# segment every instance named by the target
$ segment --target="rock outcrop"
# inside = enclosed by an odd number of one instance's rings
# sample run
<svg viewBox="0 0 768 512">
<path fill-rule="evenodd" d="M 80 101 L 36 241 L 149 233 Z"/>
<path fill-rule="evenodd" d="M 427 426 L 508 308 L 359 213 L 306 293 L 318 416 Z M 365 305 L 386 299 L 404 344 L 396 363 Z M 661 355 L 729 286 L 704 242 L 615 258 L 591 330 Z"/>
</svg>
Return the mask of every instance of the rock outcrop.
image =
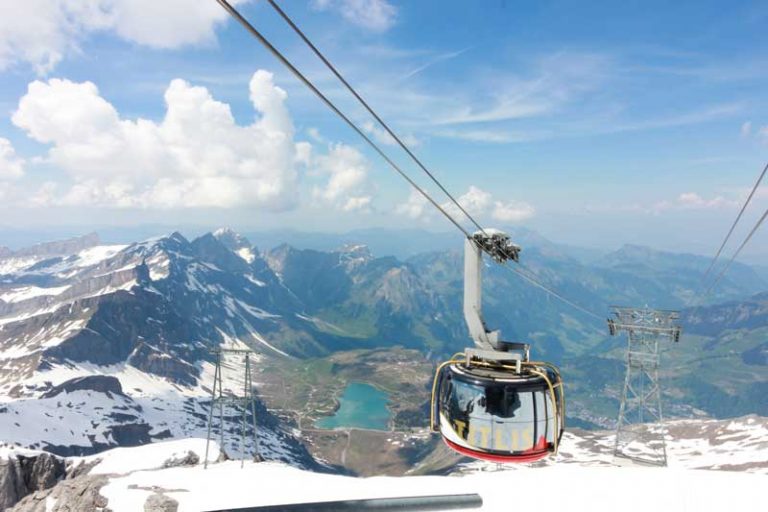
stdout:
<svg viewBox="0 0 768 512">
<path fill-rule="evenodd" d="M 100 495 L 99 491 L 108 481 L 108 477 L 104 475 L 82 475 L 78 477 L 60 481 L 57 485 L 49 489 L 35 492 L 26 496 L 13 507 L 9 512 L 47 512 L 51 511 L 58 512 L 110 512 L 107 499 Z"/>
<path fill-rule="evenodd" d="M 90 376 L 80 377 L 68 380 L 58 385 L 53 387 L 42 395 L 42 398 L 48 398 L 56 396 L 64 392 L 71 392 L 79 390 L 90 390 L 104 393 L 110 396 L 113 394 L 124 395 L 120 382 L 117 378 L 110 376 L 92 375 Z"/>
<path fill-rule="evenodd" d="M 0 460 L 0 511 L 13 506 L 27 495 L 52 488 L 65 477 L 66 469 L 64 461 L 57 457 L 48 453 L 42 453 L 35 455 L 13 455 L 5 460 Z"/>
</svg>

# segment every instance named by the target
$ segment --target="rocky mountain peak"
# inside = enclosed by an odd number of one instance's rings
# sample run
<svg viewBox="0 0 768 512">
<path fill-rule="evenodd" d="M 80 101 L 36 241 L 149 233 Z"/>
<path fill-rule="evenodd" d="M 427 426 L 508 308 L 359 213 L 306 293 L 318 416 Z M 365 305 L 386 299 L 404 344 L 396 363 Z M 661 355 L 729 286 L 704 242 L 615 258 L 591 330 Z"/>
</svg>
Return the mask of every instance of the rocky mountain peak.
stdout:
<svg viewBox="0 0 768 512">
<path fill-rule="evenodd" d="M 348 270 L 353 270 L 375 259 L 370 249 L 366 245 L 358 244 L 347 244 L 341 248 L 338 252 L 340 256 L 340 260 Z"/>
<path fill-rule="evenodd" d="M 250 264 L 256 259 L 257 252 L 249 240 L 244 236 L 227 227 L 216 229 L 211 235 L 228 249 Z"/>
<path fill-rule="evenodd" d="M 212 233 L 208 233 L 193 240 L 192 245 L 195 255 L 203 260 L 214 264 L 219 268 L 230 271 L 234 271 L 245 272 L 249 264 L 255 260 L 255 255 L 252 254 L 248 248 L 244 248 L 235 250 L 230 248 Z M 237 251 L 244 252 L 242 255 Z"/>
<path fill-rule="evenodd" d="M 161 251 L 177 253 L 186 252 L 189 248 L 190 243 L 180 232 L 174 232 L 167 235 L 150 238 L 144 241 L 135 243 L 128 247 L 128 251 L 140 254 L 153 254 Z"/>
</svg>

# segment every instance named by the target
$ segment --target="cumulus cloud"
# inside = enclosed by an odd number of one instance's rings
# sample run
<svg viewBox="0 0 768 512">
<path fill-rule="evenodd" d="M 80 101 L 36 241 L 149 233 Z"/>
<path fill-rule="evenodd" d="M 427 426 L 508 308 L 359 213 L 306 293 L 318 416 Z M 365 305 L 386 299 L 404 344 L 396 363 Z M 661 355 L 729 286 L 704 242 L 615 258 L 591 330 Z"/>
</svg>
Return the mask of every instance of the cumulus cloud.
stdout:
<svg viewBox="0 0 768 512">
<path fill-rule="evenodd" d="M 68 54 L 79 51 L 80 46 L 89 34 L 100 31 L 112 31 L 124 40 L 156 48 L 174 48 L 190 44 L 198 44 L 213 41 L 215 26 L 227 20 L 227 13 L 213 1 L 192 0 L 25 0 L 0 2 L 0 70 L 18 62 L 28 62 L 41 74 L 49 72 Z M 248 0 L 230 0 L 235 5 Z"/>
<path fill-rule="evenodd" d="M 21 177 L 24 173 L 24 160 L 15 154 L 15 150 L 10 141 L 7 139 L 0 137 L 0 181 L 16 179 Z"/>
<path fill-rule="evenodd" d="M 368 163 L 364 156 L 354 147 L 343 144 L 332 144 L 327 154 L 319 155 L 312 160 L 312 164 L 315 174 L 326 176 L 328 181 L 322 186 L 315 187 L 312 194 L 323 203 L 334 206 L 344 211 L 367 210 L 373 197 L 367 192 L 370 188 L 368 182 Z"/>
<path fill-rule="evenodd" d="M 390 28 L 395 24 L 397 16 L 397 8 L 385 0 L 312 0 L 311 4 L 314 9 L 322 11 L 332 10 L 340 14 L 343 18 L 352 23 L 361 27 L 377 32 L 384 32 Z"/>
<path fill-rule="evenodd" d="M 457 198 L 457 202 L 471 215 L 478 216 L 485 214 L 491 206 L 493 201 L 491 194 L 471 184 L 467 192 Z M 447 202 L 441 205 L 446 211 L 455 217 L 460 217 L 462 214 L 458 207 L 451 202 Z"/>
<path fill-rule="evenodd" d="M 431 206 L 425 198 L 420 193 L 415 190 L 411 190 L 407 201 L 396 206 L 396 213 L 414 219 L 425 218 L 428 212 L 427 208 L 431 208 Z"/>
<path fill-rule="evenodd" d="M 474 218 L 480 222 L 484 219 L 490 218 L 496 221 L 507 223 L 519 222 L 532 217 L 535 213 L 534 207 L 528 203 L 517 201 L 502 201 L 494 198 L 492 194 L 471 184 L 466 193 L 456 198 L 461 207 Z M 427 200 L 416 191 L 412 191 L 407 201 L 397 206 L 396 210 L 398 214 L 414 218 L 425 218 L 434 214 L 434 210 Z M 453 217 L 460 221 L 466 220 L 460 209 L 451 202 L 446 202 L 440 206 Z"/>
<path fill-rule="evenodd" d="M 215 100 L 206 88 L 193 86 L 181 79 L 172 80 L 165 93 L 166 113 L 161 121 L 123 119 L 112 104 L 101 96 L 95 84 L 58 79 L 32 82 L 12 118 L 13 123 L 37 141 L 51 145 L 45 160 L 68 173 L 71 182 L 66 187 L 52 182 L 39 196 L 39 202 L 81 205 L 163 208 L 255 206 L 276 211 L 292 208 L 297 200 L 297 165 L 308 158 L 309 148 L 303 143 L 294 143 L 294 129 L 285 104 L 286 92 L 274 85 L 271 73 L 259 69 L 250 80 L 250 99 L 259 116 L 251 125 L 237 125 L 227 104 Z"/>
<path fill-rule="evenodd" d="M 492 213 L 492 218 L 499 221 L 512 223 L 521 221 L 529 218 L 533 216 L 536 210 L 529 204 L 524 202 L 514 201 L 505 202 L 495 201 Z"/>
<path fill-rule="evenodd" d="M 751 135 L 752 129 L 752 125 L 751 121 L 745 121 L 742 125 L 740 129 L 740 133 L 742 137 L 748 137 Z"/>
</svg>

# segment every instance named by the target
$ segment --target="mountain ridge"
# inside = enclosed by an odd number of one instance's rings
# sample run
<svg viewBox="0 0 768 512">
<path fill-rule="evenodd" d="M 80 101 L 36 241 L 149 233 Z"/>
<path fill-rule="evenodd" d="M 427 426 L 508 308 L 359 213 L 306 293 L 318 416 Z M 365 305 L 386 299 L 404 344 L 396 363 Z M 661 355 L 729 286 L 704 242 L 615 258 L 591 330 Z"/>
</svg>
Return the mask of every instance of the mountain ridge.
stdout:
<svg viewBox="0 0 768 512">
<path fill-rule="evenodd" d="M 26 252 L 24 258 L 0 256 L 0 393 L 16 413 L 69 379 L 98 373 L 122 378 L 161 379 L 179 396 L 167 408 L 177 410 L 191 399 L 184 414 L 201 415 L 201 390 L 210 377 L 211 351 L 222 345 L 249 346 L 266 359 L 286 357 L 312 358 L 350 349 L 396 346 L 415 348 L 434 357 L 459 351 L 470 343 L 461 312 L 462 264 L 460 251 L 440 251 L 417 255 L 403 261 L 391 256 L 376 258 L 366 246 L 350 245 L 328 252 L 296 248 L 286 244 L 262 252 L 233 230 L 219 230 L 188 240 L 179 232 L 127 245 L 83 247 L 63 244 Z M 622 340 L 609 338 L 602 323 L 555 300 L 501 268 L 493 265 L 486 273 L 485 313 L 490 325 L 501 328 L 506 339 L 533 342 L 534 356 L 561 364 L 570 377 L 571 418 L 588 426 L 608 426 L 613 421 L 622 369 Z M 721 298 L 727 297 L 742 316 L 724 315 L 722 330 L 691 331 L 691 336 L 668 354 L 670 364 L 682 366 L 668 383 L 672 415 L 766 413 L 759 402 L 760 373 L 766 365 L 761 315 L 751 320 L 742 317 L 762 311 L 746 307 L 762 282 L 753 279 L 749 286 L 726 280 Z M 633 303 L 638 295 L 663 296 L 679 307 L 701 277 L 696 272 L 665 274 L 680 264 L 667 261 L 658 275 L 645 265 L 646 278 L 624 269 L 625 256 L 618 268 L 583 264 L 564 253 L 533 248 L 524 252 L 526 267 L 544 282 L 593 311 L 607 310 L 608 300 Z M 102 436 L 91 447 L 120 443 L 122 426 L 136 424 L 128 442 L 148 441 L 168 430 L 173 437 L 186 431 L 178 425 L 161 429 L 142 412 L 133 420 L 107 421 L 91 435 Z M 130 396 L 115 396 L 107 414 L 123 415 L 117 407 L 142 407 L 156 397 Z M 708 381 L 699 378 L 730 353 L 740 354 L 732 370 Z M 690 350 L 698 350 L 700 357 L 688 363 Z M 697 317 L 683 310 L 685 323 Z M 175 425 L 167 416 L 158 422 Z"/>
</svg>

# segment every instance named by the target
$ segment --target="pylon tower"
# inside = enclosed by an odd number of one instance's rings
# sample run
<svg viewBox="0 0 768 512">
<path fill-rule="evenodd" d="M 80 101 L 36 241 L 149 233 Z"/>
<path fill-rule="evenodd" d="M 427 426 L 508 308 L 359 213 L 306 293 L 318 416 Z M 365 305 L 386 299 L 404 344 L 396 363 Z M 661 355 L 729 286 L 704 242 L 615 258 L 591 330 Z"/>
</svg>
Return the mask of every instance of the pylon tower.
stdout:
<svg viewBox="0 0 768 512">
<path fill-rule="evenodd" d="M 255 403 L 251 367 L 251 357 L 255 352 L 245 349 L 218 348 L 214 351 L 216 363 L 208 418 L 206 446 L 204 468 L 207 468 L 210 441 L 217 433 L 213 431 L 214 411 L 218 408 L 218 433 L 220 449 L 226 456 L 225 443 L 226 422 L 231 423 L 230 432 L 237 432 L 237 425 L 232 423 L 240 417 L 240 441 L 241 467 L 245 458 L 246 448 L 246 431 L 250 428 L 252 432 L 252 454 L 254 462 L 261 460 L 258 447 L 257 436 Z M 230 370 L 226 383 L 223 375 L 225 369 Z M 225 408 L 234 408 L 234 413 L 225 414 Z M 251 416 L 251 425 L 247 425 L 247 418 L 249 411 Z M 240 367 L 242 367 L 242 374 L 238 375 Z"/>
<path fill-rule="evenodd" d="M 613 306 L 612 310 L 615 317 L 608 320 L 609 332 L 613 337 L 623 331 L 628 334 L 628 342 L 626 356 L 626 373 L 618 419 L 614 449 L 614 458 L 643 464 L 666 466 L 667 458 L 658 369 L 660 364 L 659 343 L 662 340 L 680 341 L 681 327 L 675 323 L 679 318 L 679 312 L 639 308 L 619 307 Z"/>
</svg>

